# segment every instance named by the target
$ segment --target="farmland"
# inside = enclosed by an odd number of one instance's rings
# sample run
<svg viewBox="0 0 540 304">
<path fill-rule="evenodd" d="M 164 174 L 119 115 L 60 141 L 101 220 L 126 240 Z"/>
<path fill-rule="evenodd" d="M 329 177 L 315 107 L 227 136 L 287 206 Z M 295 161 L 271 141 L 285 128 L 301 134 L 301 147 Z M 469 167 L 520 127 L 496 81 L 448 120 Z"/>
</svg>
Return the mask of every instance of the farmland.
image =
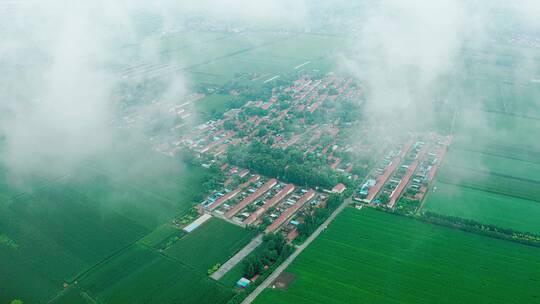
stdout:
<svg viewBox="0 0 540 304">
<path fill-rule="evenodd" d="M 494 193 L 438 182 L 435 184 L 436 192 L 429 194 L 425 210 L 431 212 L 474 220 L 483 223 L 488 223 L 501 227 L 510 228 L 517 231 L 528 232 L 536 234 L 540 234 L 540 224 L 538 220 L 540 216 L 540 203 L 532 201 Z"/>
<path fill-rule="evenodd" d="M 200 168 L 188 169 L 158 156 L 152 168 L 143 168 L 141 162 L 136 166 L 130 166 L 130 170 L 144 170 L 148 175 L 124 175 L 119 179 L 119 172 L 104 166 L 100 170 L 85 168 L 78 171 L 78 175 L 66 175 L 56 179 L 34 178 L 23 187 L 16 187 L 7 182 L 2 184 L 1 191 L 7 198 L 0 202 L 0 229 L 3 240 L 0 244 L 0 284 L 4 291 L 0 295 L 0 302 L 6 302 L 18 296 L 29 303 L 37 303 L 48 300 L 61 290 L 63 282 L 70 282 L 79 274 L 101 261 L 129 246 L 162 223 L 191 206 L 193 198 L 205 177 Z M 0 180 L 11 178 L 5 169 L 0 175 Z M 163 174 L 159 179 L 153 170 L 160 170 Z M 115 172 L 103 175 L 105 168 Z"/>
<path fill-rule="evenodd" d="M 154 248 L 146 246 L 158 243 L 165 237 L 179 230 L 166 225 L 159 227 L 136 244 L 127 247 L 81 274 L 77 279 L 77 283 L 72 285 L 56 297 L 53 303 L 83 303 L 87 301 L 100 301 L 106 303 L 145 303 L 159 301 L 166 303 L 224 303 L 233 295 L 230 286 L 225 287 L 207 277 L 207 269 L 218 263 L 222 263 L 249 241 L 252 235 L 249 231 L 217 219 L 212 219 L 191 233 L 182 237 L 163 253 L 159 252 Z"/>
<path fill-rule="evenodd" d="M 184 165 L 176 159 L 172 159 L 150 151 L 147 146 L 142 147 L 115 143 L 113 156 L 99 155 L 69 172 L 59 172 L 51 177 L 25 177 L 22 186 L 4 167 L 0 168 L 0 285 L 0 303 L 20 298 L 26 303 L 46 302 L 62 292 L 57 300 L 73 303 L 72 297 L 84 302 L 80 297 L 113 302 L 127 300 L 118 287 L 94 288 L 91 281 L 118 259 L 138 247 L 150 252 L 178 230 L 166 223 L 174 217 L 184 212 L 201 198 L 202 185 L 210 176 L 202 167 Z M 168 77 L 182 69 L 193 86 L 211 87 L 225 83 L 241 74 L 251 74 L 254 84 L 259 84 L 279 74 L 293 71 L 302 65 L 310 69 L 329 69 L 332 65 L 331 57 L 334 50 L 349 42 L 343 38 L 320 35 L 284 33 L 216 33 L 187 31 L 155 40 L 161 50 L 157 56 L 141 56 L 138 44 L 125 45 L 118 49 L 118 58 L 129 60 L 130 66 L 111 61 L 110 68 L 127 80 L 143 77 Z M 219 221 L 212 221 L 174 244 L 165 253 L 167 257 L 159 257 L 135 267 L 132 272 L 123 274 L 121 280 L 125 290 L 131 290 L 127 285 L 135 286 L 145 271 L 152 277 L 159 267 L 180 270 L 201 279 L 206 284 L 206 270 L 217 263 L 222 263 L 251 239 L 252 233 Z M 209 94 L 194 107 L 203 120 L 225 111 L 233 100 L 229 94 Z M 216 288 L 221 291 L 219 284 L 211 282 L 209 289 Z M 146 145 L 147 137 L 134 140 Z M 62 293 L 64 283 L 70 284 L 69 289 Z M 77 287 L 73 285 L 75 278 L 81 282 Z"/>
<path fill-rule="evenodd" d="M 540 227 L 535 219 L 540 213 L 540 148 L 537 141 L 531 140 L 530 135 L 540 131 L 539 120 L 502 113 L 484 113 L 480 115 L 486 120 L 474 129 L 473 124 L 464 117 L 457 120 L 456 141 L 450 150 L 434 186 L 426 199 L 424 210 L 440 214 L 459 217 L 514 230 L 539 234 Z"/>
<path fill-rule="evenodd" d="M 208 269 L 217 263 L 223 263 L 249 242 L 254 235 L 247 230 L 218 219 L 213 218 L 193 232 L 182 238 L 166 251 L 165 254 L 178 260 L 194 269 L 199 273 L 204 275 Z"/>
<path fill-rule="evenodd" d="M 153 77 L 171 75 L 180 70 L 187 71 L 193 84 L 206 84 L 221 85 L 234 78 L 237 73 L 251 73 L 260 75 L 257 81 L 261 82 L 277 74 L 291 71 L 296 67 L 308 61 L 312 61 L 310 68 L 326 69 L 332 65 L 324 59 L 329 56 L 340 47 L 350 44 L 348 39 L 339 37 L 310 34 L 276 33 L 217 33 L 201 31 L 185 31 L 168 36 L 156 41 L 156 47 L 161 51 L 151 59 L 141 58 L 137 52 L 140 45 L 135 44 L 123 47 L 120 51 L 127 58 L 133 58 L 135 63 L 128 67 L 118 67 L 119 72 L 128 77 L 135 77 L 143 75 Z"/>
<path fill-rule="evenodd" d="M 60 295 L 54 303 L 68 303 L 70 299 L 76 303 L 84 303 L 84 296 L 91 296 L 95 299 L 108 303 L 147 303 L 152 302 L 177 303 L 223 303 L 232 295 L 230 291 L 221 286 L 216 284 L 204 275 L 200 275 L 189 267 L 169 258 L 163 256 L 152 250 L 135 245 L 128 249 L 118 256 L 90 271 L 87 275 L 83 276 L 78 285 Z"/>
<path fill-rule="evenodd" d="M 331 14 L 299 27 L 286 25 L 287 16 L 278 14 L 279 24 L 252 27 L 230 9 L 224 9 L 228 21 L 208 19 L 189 13 L 166 20 L 134 12 L 132 34 L 128 16 L 117 37 L 113 21 L 105 31 L 94 29 L 108 41 L 93 41 L 93 31 L 68 27 L 71 17 L 58 27 L 76 36 L 80 39 L 39 52 L 36 58 L 26 55 L 48 40 L 48 35 L 32 35 L 32 48 L 8 44 L 5 76 L 20 70 L 23 77 L 10 79 L 5 100 L 23 101 L 0 112 L 0 117 L 15 124 L 0 122 L 0 303 L 20 298 L 25 303 L 80 304 L 151 303 L 237 303 L 254 289 L 263 290 L 273 270 L 289 267 L 275 288 L 265 290 L 255 303 L 540 303 L 540 247 L 540 233 L 540 108 L 537 100 L 540 95 L 540 36 L 531 37 L 534 50 L 508 42 L 520 33 L 494 26 L 482 41 L 475 41 L 476 28 L 447 26 L 433 28 L 441 39 L 452 38 L 465 29 L 471 33 L 459 43 L 438 43 L 433 37 L 399 25 L 378 29 L 377 23 L 404 21 L 414 6 L 391 10 L 390 18 L 368 18 L 386 5 L 342 10 L 344 15 L 356 15 L 347 27 Z M 35 160 L 15 164 L 19 142 Z M 87 18 L 91 27 L 117 13 L 112 9 L 96 19 Z M 99 135 L 111 132 L 95 145 L 85 134 Z M 332 23 L 335 30 L 320 30 L 319 24 Z M 293 263 L 279 266 L 286 258 L 299 256 Z M 414 21 L 425 22 L 432 19 L 415 14 Z M 10 64 L 12 53 L 25 59 Z M 106 112 L 97 120 L 90 109 Z M 89 49 L 78 54 L 74 43 Z M 356 209 L 345 207 L 353 198 Z M 302 14 L 290 14 L 301 23 Z M 367 14 L 360 18 L 357 9 Z"/>
<path fill-rule="evenodd" d="M 539 300 L 540 280 L 540 258 L 539 249 L 437 226 L 364 208 L 364 210 L 346 209 L 326 231 L 286 270 L 296 277 L 285 291 L 268 289 L 254 303 L 435 303 L 468 303 L 472 302 L 507 303 L 531 303 Z"/>
</svg>

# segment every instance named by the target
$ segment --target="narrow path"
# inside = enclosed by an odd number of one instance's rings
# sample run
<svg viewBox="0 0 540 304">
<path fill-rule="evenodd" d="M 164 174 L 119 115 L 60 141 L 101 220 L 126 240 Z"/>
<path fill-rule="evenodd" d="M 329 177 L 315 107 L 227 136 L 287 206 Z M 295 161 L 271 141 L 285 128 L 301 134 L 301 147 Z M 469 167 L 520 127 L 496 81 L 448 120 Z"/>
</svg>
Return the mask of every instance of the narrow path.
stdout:
<svg viewBox="0 0 540 304">
<path fill-rule="evenodd" d="M 231 258 L 224 264 L 215 272 L 211 276 L 212 279 L 217 280 L 221 279 L 227 272 L 235 266 L 258 247 L 263 241 L 263 234 L 260 234 L 256 237 L 248 244 L 241 250 Z"/>
<path fill-rule="evenodd" d="M 271 285 L 284 270 L 295 260 L 297 256 L 315 240 L 336 217 L 340 213 L 344 210 L 346 206 L 352 202 L 352 199 L 349 197 L 334 211 L 326 221 L 322 224 L 308 237 L 304 243 L 297 247 L 294 253 L 293 253 L 264 281 L 249 295 L 246 298 L 241 304 L 247 304 L 252 303 L 259 294 Z"/>
</svg>

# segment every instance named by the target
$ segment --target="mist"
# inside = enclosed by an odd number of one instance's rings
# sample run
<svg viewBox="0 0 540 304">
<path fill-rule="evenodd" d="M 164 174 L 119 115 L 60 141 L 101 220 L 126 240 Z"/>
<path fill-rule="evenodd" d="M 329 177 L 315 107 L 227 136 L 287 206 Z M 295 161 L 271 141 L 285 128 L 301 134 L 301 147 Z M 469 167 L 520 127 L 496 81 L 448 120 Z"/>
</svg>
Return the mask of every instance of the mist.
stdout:
<svg viewBox="0 0 540 304">
<path fill-rule="evenodd" d="M 97 156 L 108 157 L 112 162 L 120 156 L 114 146 L 138 143 L 161 135 L 151 134 L 146 125 L 118 129 L 118 122 L 125 115 L 151 117 L 158 122 L 163 111 L 156 110 L 152 103 L 176 104 L 184 102 L 193 92 L 193 82 L 184 69 L 190 66 L 190 59 L 182 57 L 182 51 L 167 59 L 160 52 L 159 38 L 188 28 L 192 19 L 224 25 L 240 30 L 268 28 L 296 31 L 320 30 L 316 25 L 321 19 L 337 26 L 339 34 L 354 41 L 352 49 L 342 49 L 337 64 L 343 70 L 354 76 L 366 91 L 366 99 L 361 101 L 367 117 L 382 118 L 397 129 L 417 130 L 437 123 L 441 118 L 438 111 L 443 107 L 445 112 L 457 111 L 456 105 L 468 105 L 479 96 L 457 90 L 466 81 L 459 73 L 467 64 L 462 57 L 464 49 L 486 50 L 493 39 L 491 35 L 497 31 L 489 21 L 495 18 L 508 18 L 507 31 L 534 32 L 540 25 L 535 17 L 540 9 L 536 2 L 523 0 L 509 4 L 502 1 L 485 4 L 462 0 L 444 0 L 434 3 L 418 0 L 404 2 L 395 0 L 369 1 L 356 5 L 336 1 L 335 6 L 325 2 L 301 0 L 289 1 L 206 0 L 200 1 L 95 1 L 91 3 L 58 0 L 38 1 L 9 1 L 4 7 L 1 27 L 0 66 L 7 72 L 1 75 L 0 98 L 0 137 L 2 144 L 0 163 L 16 173 L 33 172 L 60 174 Z M 160 89 L 135 106 L 127 106 L 118 86 L 135 87 L 147 82 L 159 77 Z M 513 68 L 512 78 L 527 81 L 536 77 L 537 69 L 524 60 L 522 64 Z M 139 67 L 152 64 L 173 65 L 174 69 L 151 73 Z M 475 129 L 491 129 L 482 115 L 474 112 Z M 346 12 L 330 22 L 327 13 Z M 524 51 L 523 58 L 533 60 L 535 55 Z M 189 123 L 196 121 L 196 112 L 192 108 Z M 127 45 L 135 49 L 126 53 Z"/>
<path fill-rule="evenodd" d="M 366 90 L 367 97 L 364 105 L 366 116 L 377 117 L 389 124 L 394 124 L 400 130 L 422 130 L 439 123 L 441 119 L 451 119 L 440 116 L 441 110 L 450 113 L 466 108 L 482 108 L 483 92 L 463 91 L 463 87 L 476 76 L 462 72 L 471 68 L 466 58 L 467 52 L 484 57 L 485 63 L 497 64 L 498 57 L 489 55 L 490 46 L 497 39 L 505 39 L 521 33 L 532 33 L 538 30 L 537 20 L 533 17 L 538 10 L 537 1 L 520 1 L 509 3 L 501 1 L 479 3 L 474 1 L 450 0 L 431 2 L 416 0 L 410 1 L 384 0 L 373 2 L 365 11 L 362 18 L 358 18 L 356 24 L 355 43 L 352 49 L 343 52 L 338 66 L 355 77 Z M 511 76 L 507 81 L 521 82 L 525 79 L 532 77 L 533 69 L 538 69 L 530 61 L 534 55 L 523 49 L 521 64 L 511 68 Z M 472 129 L 489 129 L 481 112 L 474 112 Z M 447 128 L 442 133 L 452 132 Z"/>
<path fill-rule="evenodd" d="M 148 106 L 152 102 L 179 103 L 191 93 L 191 82 L 188 75 L 179 69 L 161 78 L 162 88 L 160 92 L 128 110 L 118 93 L 118 86 L 136 86 L 148 82 L 148 76 L 143 74 L 127 79 L 117 70 L 146 63 L 163 63 L 156 39 L 171 29 L 182 29 L 187 19 L 196 16 L 223 23 L 232 22 L 254 26 L 264 26 L 280 24 L 302 27 L 305 23 L 305 1 L 236 1 L 123 1 L 94 1 L 90 2 L 57 0 L 39 1 L 28 0 L 4 2 L 1 22 L 0 66 L 6 72 L 1 76 L 0 97 L 0 137 L 2 146 L 0 162 L 14 174 L 44 174 L 53 176 L 70 170 L 98 156 L 108 158 L 110 162 L 122 157 L 113 146 L 128 145 L 130 140 L 139 140 L 150 137 L 146 125 L 119 132 L 116 121 L 128 111 L 135 116 L 151 116 L 158 121 L 161 114 Z M 141 30 L 144 17 L 158 20 L 153 30 Z M 124 56 L 121 49 L 134 43 L 137 49 L 129 56 Z M 189 65 L 186 59 L 176 57 L 172 59 L 176 64 Z"/>
</svg>

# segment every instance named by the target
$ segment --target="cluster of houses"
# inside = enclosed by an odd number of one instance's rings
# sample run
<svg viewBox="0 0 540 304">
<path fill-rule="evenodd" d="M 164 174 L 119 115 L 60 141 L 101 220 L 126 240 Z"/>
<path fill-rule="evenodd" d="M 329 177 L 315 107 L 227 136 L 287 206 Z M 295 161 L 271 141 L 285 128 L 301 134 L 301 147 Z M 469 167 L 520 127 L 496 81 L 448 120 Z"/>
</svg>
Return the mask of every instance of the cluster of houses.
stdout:
<svg viewBox="0 0 540 304">
<path fill-rule="evenodd" d="M 355 193 L 354 198 L 357 201 L 370 204 L 383 204 L 392 209 L 396 207 L 401 197 L 406 197 L 420 202 L 424 197 L 430 182 L 434 179 L 437 170 L 445 156 L 448 148 L 451 142 L 451 137 L 445 137 L 432 133 L 424 135 L 414 134 L 403 144 L 390 150 L 372 171 L 367 179 Z"/>
<path fill-rule="evenodd" d="M 315 208 L 323 207 L 328 195 L 327 193 L 319 193 L 314 190 L 296 186 L 289 183 L 284 183 L 274 178 L 268 178 L 241 170 L 235 167 L 231 168 L 226 167 L 226 173 L 228 178 L 227 185 L 224 189 L 212 193 L 200 204 L 201 212 L 221 218 L 240 226 L 256 226 L 266 233 L 272 233 L 280 229 L 291 242 L 298 235 L 296 229 L 306 215 L 312 213 Z M 338 184 L 331 192 L 341 193 L 346 189 L 343 184 Z"/>
<path fill-rule="evenodd" d="M 344 161 L 339 157 L 339 153 L 351 153 L 354 149 L 353 145 L 349 143 L 338 142 L 341 125 L 339 119 L 325 123 L 307 122 L 303 113 L 313 113 L 326 102 L 338 102 L 343 99 L 350 99 L 359 98 L 362 93 L 360 89 L 353 85 L 350 79 L 329 74 L 322 79 L 311 79 L 307 76 L 301 77 L 288 86 L 274 88 L 272 96 L 269 100 L 250 101 L 240 108 L 229 110 L 222 119 L 209 121 L 196 127 L 190 132 L 155 146 L 156 150 L 168 155 L 175 155 L 182 147 L 186 147 L 196 155 L 204 160 L 205 166 L 223 162 L 231 145 L 247 144 L 256 139 L 273 147 L 285 149 L 293 146 L 299 150 L 304 152 L 304 156 L 313 155 L 320 157 L 326 157 L 329 167 L 345 174 L 351 174 L 354 165 L 349 161 Z M 323 111 L 334 111 L 330 108 Z"/>
</svg>

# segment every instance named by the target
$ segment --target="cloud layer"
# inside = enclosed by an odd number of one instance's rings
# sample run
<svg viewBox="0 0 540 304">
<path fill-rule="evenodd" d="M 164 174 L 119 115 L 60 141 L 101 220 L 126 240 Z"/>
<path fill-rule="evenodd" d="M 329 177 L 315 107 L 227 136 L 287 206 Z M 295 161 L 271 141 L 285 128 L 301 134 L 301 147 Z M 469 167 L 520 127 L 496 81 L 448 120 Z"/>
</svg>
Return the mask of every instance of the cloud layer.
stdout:
<svg viewBox="0 0 540 304">
<path fill-rule="evenodd" d="M 115 89 L 124 79 L 110 68 L 111 64 L 125 67 L 136 64 L 118 54 L 118 49 L 128 43 L 139 43 L 139 59 L 149 62 L 159 61 L 159 51 L 151 40 L 157 38 L 149 34 L 141 33 L 141 16 L 155 16 L 163 28 L 181 25 L 185 18 L 197 15 L 223 22 L 235 21 L 251 24 L 304 24 L 305 1 L 248 1 L 244 0 L 222 1 L 217 0 L 185 1 L 160 0 L 156 1 L 128 0 L 114 1 L 21 0 L 2 3 L 0 27 L 0 69 L 4 72 L 0 77 L 0 129 L 1 149 L 0 162 L 15 171 L 48 171 L 67 170 L 95 155 L 106 151 L 113 142 L 119 140 L 111 121 L 117 117 L 119 105 Z M 187 77 L 179 73 L 165 86 L 164 99 L 177 100 L 187 93 Z"/>
</svg>

